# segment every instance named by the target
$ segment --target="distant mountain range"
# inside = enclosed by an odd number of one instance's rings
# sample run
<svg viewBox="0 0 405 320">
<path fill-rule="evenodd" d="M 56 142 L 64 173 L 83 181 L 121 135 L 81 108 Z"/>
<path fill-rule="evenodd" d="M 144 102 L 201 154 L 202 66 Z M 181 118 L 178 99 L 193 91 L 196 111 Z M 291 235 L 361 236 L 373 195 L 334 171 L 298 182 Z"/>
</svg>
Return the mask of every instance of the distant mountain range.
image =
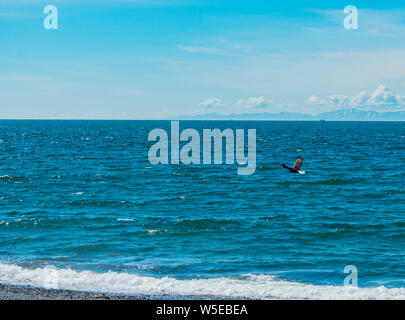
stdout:
<svg viewBox="0 0 405 320">
<path fill-rule="evenodd" d="M 174 118 L 177 120 L 303 120 L 310 120 L 315 121 L 319 120 L 340 121 L 405 121 L 405 111 L 389 112 L 364 111 L 357 109 L 349 108 L 329 112 L 321 113 L 317 115 L 314 115 L 302 113 L 291 113 L 287 112 L 273 113 L 252 113 L 232 114 L 226 115 L 215 113 L 210 113 L 193 116 L 181 116 Z"/>
</svg>

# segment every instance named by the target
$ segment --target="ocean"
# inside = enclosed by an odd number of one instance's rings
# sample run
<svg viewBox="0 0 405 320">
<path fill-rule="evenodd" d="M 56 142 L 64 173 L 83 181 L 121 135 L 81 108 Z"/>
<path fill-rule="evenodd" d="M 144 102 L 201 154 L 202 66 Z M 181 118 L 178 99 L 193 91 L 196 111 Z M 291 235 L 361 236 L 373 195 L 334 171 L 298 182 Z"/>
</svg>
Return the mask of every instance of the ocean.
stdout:
<svg viewBox="0 0 405 320">
<path fill-rule="evenodd" d="M 269 299 L 357 299 L 405 298 L 405 190 L 404 186 L 405 150 L 405 122 L 180 121 L 180 129 L 256 129 L 257 135 L 257 161 L 255 174 L 244 176 L 237 174 L 238 165 L 218 165 L 150 164 L 147 151 L 154 143 L 148 141 L 148 133 L 157 127 L 170 131 L 170 121 L 88 121 L 0 120 L 0 283 L 130 294 Z M 280 166 L 284 163 L 291 166 L 300 154 L 304 159 L 305 175 L 291 174 Z M 344 280 L 351 274 L 343 271 L 348 266 L 357 272 L 358 288 L 344 285 Z"/>
</svg>

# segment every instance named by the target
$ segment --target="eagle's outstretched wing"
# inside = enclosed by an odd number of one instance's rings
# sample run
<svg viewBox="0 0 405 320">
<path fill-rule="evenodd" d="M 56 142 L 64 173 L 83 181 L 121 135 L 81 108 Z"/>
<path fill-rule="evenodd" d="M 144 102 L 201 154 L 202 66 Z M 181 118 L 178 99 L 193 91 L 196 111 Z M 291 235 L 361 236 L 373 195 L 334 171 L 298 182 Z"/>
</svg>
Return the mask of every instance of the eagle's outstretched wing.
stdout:
<svg viewBox="0 0 405 320">
<path fill-rule="evenodd" d="M 298 172 L 302 166 L 303 162 L 303 158 L 301 156 L 299 157 L 298 157 L 294 164 L 293 169 L 296 169 Z"/>
<path fill-rule="evenodd" d="M 293 168 L 291 168 L 287 166 L 284 164 L 282 164 L 283 168 L 288 169 L 290 172 L 295 173 L 301 173 L 301 171 L 299 171 L 302 166 L 303 162 L 303 159 L 300 155 L 295 162 Z"/>
</svg>

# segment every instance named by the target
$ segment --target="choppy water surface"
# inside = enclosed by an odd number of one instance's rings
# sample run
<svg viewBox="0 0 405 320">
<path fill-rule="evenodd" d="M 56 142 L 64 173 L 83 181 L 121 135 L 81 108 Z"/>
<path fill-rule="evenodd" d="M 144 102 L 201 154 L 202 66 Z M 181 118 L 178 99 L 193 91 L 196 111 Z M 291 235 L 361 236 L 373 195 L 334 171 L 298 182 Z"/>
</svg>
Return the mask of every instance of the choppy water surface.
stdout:
<svg viewBox="0 0 405 320">
<path fill-rule="evenodd" d="M 170 134 L 170 121 L 3 121 L 0 127 L 0 281 L 40 285 L 50 268 L 59 270 L 60 283 L 66 287 L 73 286 L 83 289 L 99 289 L 122 292 L 217 295 L 256 297 L 326 297 L 343 295 L 344 266 L 355 265 L 359 273 L 359 296 L 373 298 L 383 293 L 393 297 L 405 296 L 405 190 L 404 186 L 405 144 L 405 122 L 282 122 L 180 121 L 180 129 L 193 127 L 201 132 L 203 128 L 257 129 L 257 170 L 253 176 L 237 176 L 236 166 L 224 165 L 151 165 L 146 156 L 152 143 L 146 139 L 153 128 L 165 128 Z M 303 155 L 305 175 L 290 174 L 280 167 L 283 162 L 291 166 L 298 155 Z M 385 286 L 379 291 L 372 287 Z"/>
</svg>

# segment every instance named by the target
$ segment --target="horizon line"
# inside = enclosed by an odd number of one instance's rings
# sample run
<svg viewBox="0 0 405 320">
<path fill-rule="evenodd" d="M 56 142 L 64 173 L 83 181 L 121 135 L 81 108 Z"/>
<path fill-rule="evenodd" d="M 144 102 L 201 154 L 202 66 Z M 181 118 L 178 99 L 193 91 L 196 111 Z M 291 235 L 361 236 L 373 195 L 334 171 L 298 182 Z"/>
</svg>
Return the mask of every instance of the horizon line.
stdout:
<svg viewBox="0 0 405 320">
<path fill-rule="evenodd" d="M 374 119 L 367 120 L 367 119 L 362 120 L 348 119 L 341 120 L 325 119 L 175 119 L 177 118 L 169 119 L 107 119 L 100 119 L 88 118 L 84 119 L 70 118 L 0 118 L 0 121 L 218 121 L 258 121 L 279 122 L 283 121 L 284 122 L 405 122 L 405 119 L 394 120 L 386 119 L 382 120 Z"/>
</svg>

